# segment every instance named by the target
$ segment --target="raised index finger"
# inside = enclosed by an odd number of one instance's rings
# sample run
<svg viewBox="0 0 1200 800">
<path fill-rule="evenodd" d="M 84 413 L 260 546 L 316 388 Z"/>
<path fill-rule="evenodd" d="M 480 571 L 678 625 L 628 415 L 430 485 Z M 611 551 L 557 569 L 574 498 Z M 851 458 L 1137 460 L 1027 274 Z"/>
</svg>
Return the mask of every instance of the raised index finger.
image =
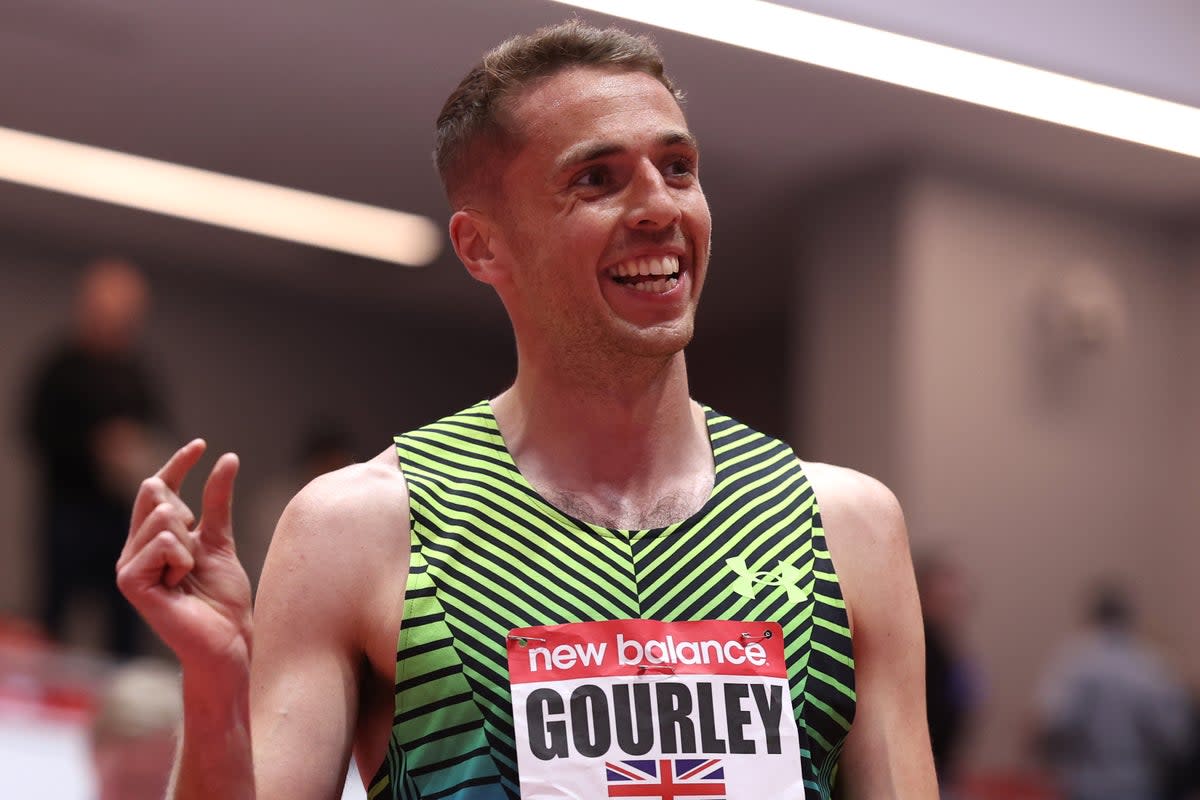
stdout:
<svg viewBox="0 0 1200 800">
<path fill-rule="evenodd" d="M 205 451 L 206 445 L 205 440 L 197 438 L 178 449 L 159 470 L 156 474 L 172 492 L 178 494 L 183 481 L 188 473 L 197 463 Z"/>
</svg>

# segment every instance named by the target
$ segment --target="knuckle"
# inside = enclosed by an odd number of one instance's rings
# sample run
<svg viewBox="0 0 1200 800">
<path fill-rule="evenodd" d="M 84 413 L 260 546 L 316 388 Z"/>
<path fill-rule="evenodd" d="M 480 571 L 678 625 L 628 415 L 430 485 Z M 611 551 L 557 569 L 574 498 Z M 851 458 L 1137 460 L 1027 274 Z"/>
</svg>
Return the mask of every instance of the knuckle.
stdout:
<svg viewBox="0 0 1200 800">
<path fill-rule="evenodd" d="M 158 547 L 166 549 L 175 549 L 180 543 L 179 539 L 174 532 L 167 530 L 162 530 L 156 534 L 152 542 Z"/>
<path fill-rule="evenodd" d="M 128 569 L 128 565 L 123 566 L 119 565 L 116 574 L 116 582 L 118 587 L 127 597 L 130 593 L 132 577 L 132 571 Z"/>
</svg>

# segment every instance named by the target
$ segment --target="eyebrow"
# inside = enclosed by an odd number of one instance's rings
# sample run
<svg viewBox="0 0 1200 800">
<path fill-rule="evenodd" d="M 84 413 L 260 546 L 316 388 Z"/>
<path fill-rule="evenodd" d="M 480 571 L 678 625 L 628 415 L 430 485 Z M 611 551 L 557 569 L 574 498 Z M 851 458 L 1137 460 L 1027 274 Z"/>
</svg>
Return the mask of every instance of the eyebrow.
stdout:
<svg viewBox="0 0 1200 800">
<path fill-rule="evenodd" d="M 617 143 L 601 141 L 581 142 L 570 148 L 556 160 L 556 170 L 561 171 L 567 169 L 574 165 L 599 159 L 623 152 L 628 148 Z M 668 131 L 660 136 L 655 144 L 663 149 L 681 144 L 698 151 L 698 142 L 695 136 L 687 131 Z"/>
</svg>

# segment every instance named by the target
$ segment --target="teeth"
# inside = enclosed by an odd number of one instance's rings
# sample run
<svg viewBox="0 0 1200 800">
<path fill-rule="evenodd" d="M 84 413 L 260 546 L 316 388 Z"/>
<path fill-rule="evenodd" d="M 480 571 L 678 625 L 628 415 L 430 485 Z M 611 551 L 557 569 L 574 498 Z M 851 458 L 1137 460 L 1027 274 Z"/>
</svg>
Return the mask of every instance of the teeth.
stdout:
<svg viewBox="0 0 1200 800">
<path fill-rule="evenodd" d="M 652 281 L 642 281 L 628 285 L 639 291 L 654 293 L 664 293 L 676 287 L 678 283 L 678 279 L 674 277 L 662 278 Z"/>
<path fill-rule="evenodd" d="M 679 260 L 677 256 L 670 255 L 662 257 L 649 257 L 626 261 L 619 264 L 610 269 L 610 273 L 616 276 L 628 277 L 658 275 L 676 275 L 679 270 Z"/>
</svg>

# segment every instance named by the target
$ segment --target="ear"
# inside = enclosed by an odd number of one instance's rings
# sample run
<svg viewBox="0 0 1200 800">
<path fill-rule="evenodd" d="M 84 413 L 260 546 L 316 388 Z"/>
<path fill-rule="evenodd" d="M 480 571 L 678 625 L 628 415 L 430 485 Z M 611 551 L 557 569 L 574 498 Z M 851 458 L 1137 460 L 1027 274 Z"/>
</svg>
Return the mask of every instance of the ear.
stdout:
<svg viewBox="0 0 1200 800">
<path fill-rule="evenodd" d="M 495 228 L 491 220 L 483 213 L 477 210 L 467 208 L 455 212 L 450 220 L 449 227 L 450 238 L 456 254 L 472 277 L 484 283 L 495 284 L 499 276 L 500 268 L 494 245 Z"/>
</svg>

